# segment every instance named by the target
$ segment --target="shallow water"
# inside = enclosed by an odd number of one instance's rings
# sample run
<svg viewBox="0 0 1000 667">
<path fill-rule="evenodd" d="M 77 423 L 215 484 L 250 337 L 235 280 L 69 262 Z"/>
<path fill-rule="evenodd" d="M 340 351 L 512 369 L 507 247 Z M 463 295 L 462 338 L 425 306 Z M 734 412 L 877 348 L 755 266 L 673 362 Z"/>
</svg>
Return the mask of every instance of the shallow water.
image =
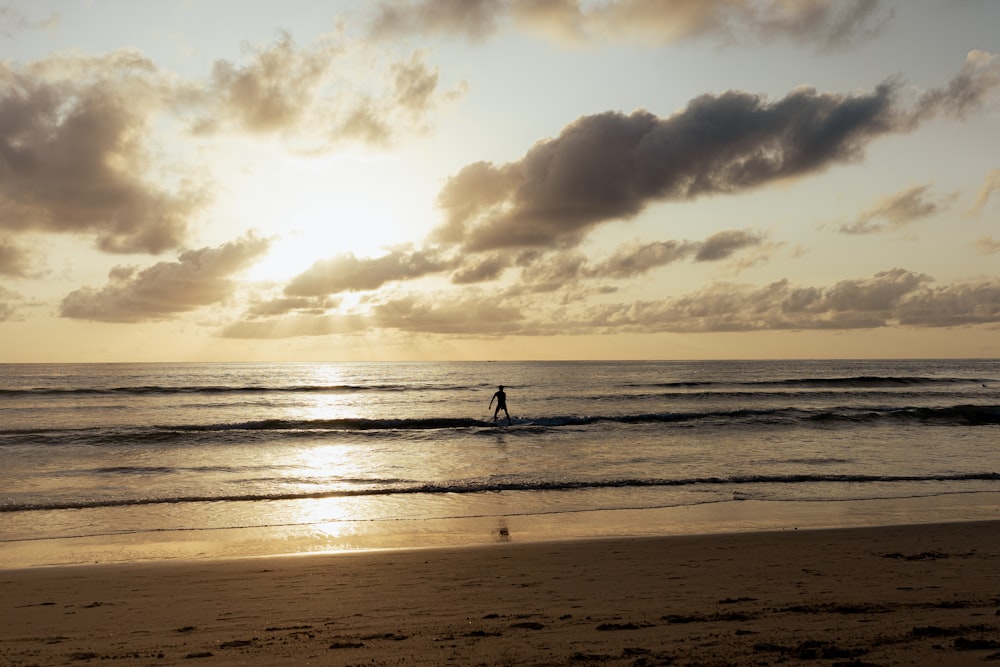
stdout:
<svg viewBox="0 0 1000 667">
<path fill-rule="evenodd" d="M 153 557 L 200 556 L 549 538 L 759 527 L 752 517 L 732 522 L 748 508 L 775 518 L 809 509 L 819 523 L 870 521 L 837 509 L 887 499 L 952 499 L 909 502 L 913 521 L 939 506 L 941 518 L 980 518 L 993 512 L 1000 487 L 997 451 L 1000 434 L 1000 361 L 740 362 L 619 362 L 3 365 L 0 395 L 0 566 Z M 488 404 L 497 384 L 505 384 L 514 425 L 495 427 Z"/>
</svg>

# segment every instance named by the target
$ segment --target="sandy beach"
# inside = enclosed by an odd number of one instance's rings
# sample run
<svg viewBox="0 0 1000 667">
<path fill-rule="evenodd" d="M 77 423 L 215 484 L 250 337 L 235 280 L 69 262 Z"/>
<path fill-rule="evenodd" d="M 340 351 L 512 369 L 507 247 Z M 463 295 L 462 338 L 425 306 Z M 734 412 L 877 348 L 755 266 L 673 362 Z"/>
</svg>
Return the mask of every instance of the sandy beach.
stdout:
<svg viewBox="0 0 1000 667">
<path fill-rule="evenodd" d="M 0 570 L 0 665 L 74 665 L 102 663 L 155 665 L 454 664 L 757 665 L 814 661 L 845 665 L 965 665 L 1000 659 L 1000 522 L 965 522 L 925 525 L 556 542 L 227 560 L 142 563 Z"/>
</svg>

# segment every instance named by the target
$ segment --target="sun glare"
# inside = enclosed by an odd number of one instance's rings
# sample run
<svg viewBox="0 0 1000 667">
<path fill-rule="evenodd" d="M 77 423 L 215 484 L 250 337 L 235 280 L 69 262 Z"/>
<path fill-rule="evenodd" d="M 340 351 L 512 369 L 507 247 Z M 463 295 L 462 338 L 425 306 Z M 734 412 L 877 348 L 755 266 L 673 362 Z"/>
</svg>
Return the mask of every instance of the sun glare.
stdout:
<svg viewBox="0 0 1000 667">
<path fill-rule="evenodd" d="M 398 161 L 388 158 L 349 154 L 341 157 L 310 158 L 285 156 L 263 169 L 259 168 L 245 187 L 251 189 L 267 182 L 266 192 L 249 193 L 250 200 L 258 202 L 256 209 L 244 212 L 263 229 L 278 230 L 270 251 L 248 274 L 249 279 L 284 281 L 300 273 L 319 260 L 350 253 L 360 258 L 378 257 L 394 246 L 421 241 L 433 225 L 434 210 L 425 190 L 401 173 Z"/>
</svg>

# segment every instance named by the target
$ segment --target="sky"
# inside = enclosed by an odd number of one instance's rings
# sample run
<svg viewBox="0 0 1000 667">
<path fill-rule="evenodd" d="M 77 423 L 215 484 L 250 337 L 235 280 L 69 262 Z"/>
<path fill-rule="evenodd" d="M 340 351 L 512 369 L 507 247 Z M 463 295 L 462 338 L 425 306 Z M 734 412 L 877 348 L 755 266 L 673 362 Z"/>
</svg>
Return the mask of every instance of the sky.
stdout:
<svg viewBox="0 0 1000 667">
<path fill-rule="evenodd" d="M 205 0 L 0 0 L 0 362 L 103 362 L 598 359 L 930 358 L 1000 357 L 1000 3 L 993 0 Z"/>
</svg>

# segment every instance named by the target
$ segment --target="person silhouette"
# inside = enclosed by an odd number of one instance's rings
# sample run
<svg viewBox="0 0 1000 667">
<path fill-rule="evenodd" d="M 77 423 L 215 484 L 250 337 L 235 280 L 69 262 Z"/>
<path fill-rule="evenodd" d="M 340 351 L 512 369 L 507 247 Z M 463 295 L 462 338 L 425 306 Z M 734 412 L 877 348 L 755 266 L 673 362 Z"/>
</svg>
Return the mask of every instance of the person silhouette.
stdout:
<svg viewBox="0 0 1000 667">
<path fill-rule="evenodd" d="M 504 391 L 504 386 L 500 385 L 497 392 L 495 392 L 490 402 L 490 406 L 491 408 L 495 399 L 497 402 L 497 406 L 495 411 L 493 420 L 496 422 L 498 417 L 499 412 L 502 408 L 505 413 L 507 420 L 509 426 L 511 423 L 511 419 L 506 404 L 506 394 Z"/>
</svg>

